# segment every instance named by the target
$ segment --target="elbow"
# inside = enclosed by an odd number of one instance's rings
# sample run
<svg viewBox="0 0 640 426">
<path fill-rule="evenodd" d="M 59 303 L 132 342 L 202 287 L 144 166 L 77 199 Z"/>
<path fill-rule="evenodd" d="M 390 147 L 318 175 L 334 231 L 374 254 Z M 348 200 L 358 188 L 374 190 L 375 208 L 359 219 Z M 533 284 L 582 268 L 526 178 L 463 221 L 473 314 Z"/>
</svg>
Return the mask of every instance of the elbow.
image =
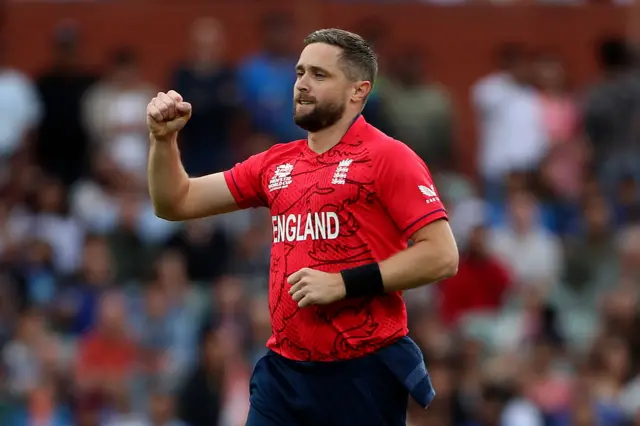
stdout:
<svg viewBox="0 0 640 426">
<path fill-rule="evenodd" d="M 155 216 L 161 219 L 172 222 L 177 222 L 185 220 L 174 210 L 176 209 L 169 208 L 165 206 L 161 206 L 154 204 L 154 212 Z"/>
<path fill-rule="evenodd" d="M 443 250 L 439 260 L 439 269 L 437 281 L 445 280 L 452 277 L 456 275 L 458 271 L 459 261 L 459 254 L 457 248 L 455 246 L 448 250 Z"/>
<path fill-rule="evenodd" d="M 459 261 L 459 255 L 457 249 L 443 257 L 442 264 L 442 278 L 440 279 L 445 279 L 450 278 L 456 275 L 458 271 Z"/>
</svg>

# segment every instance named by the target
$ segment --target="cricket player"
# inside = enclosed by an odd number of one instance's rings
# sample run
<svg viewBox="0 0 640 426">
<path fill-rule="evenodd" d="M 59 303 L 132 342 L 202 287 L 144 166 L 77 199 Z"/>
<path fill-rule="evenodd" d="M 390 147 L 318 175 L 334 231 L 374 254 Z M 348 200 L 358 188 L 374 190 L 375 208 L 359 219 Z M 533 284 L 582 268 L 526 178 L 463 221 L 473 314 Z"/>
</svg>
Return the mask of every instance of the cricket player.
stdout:
<svg viewBox="0 0 640 426">
<path fill-rule="evenodd" d="M 251 157 L 226 172 L 190 179 L 181 164 L 176 135 L 190 119 L 191 107 L 177 92 L 160 93 L 150 102 L 147 109 L 151 143 L 148 173 L 150 192 L 157 216 L 168 220 L 183 221 L 247 208 L 266 207 L 271 211 L 273 234 L 269 291 L 272 335 L 267 344 L 269 351 L 255 366 L 250 384 L 251 406 L 246 426 L 404 426 L 409 395 L 426 408 L 435 395 L 420 350 L 407 335 L 407 314 L 401 291 L 442 280 L 457 273 L 458 252 L 445 211 L 425 163 L 405 145 L 369 125 L 361 115 L 377 73 L 377 58 L 369 45 L 358 35 L 338 29 L 323 29 L 309 35 L 296 67 L 297 79 L 293 89 L 295 123 L 309 133 L 307 139 L 280 144 Z"/>
</svg>

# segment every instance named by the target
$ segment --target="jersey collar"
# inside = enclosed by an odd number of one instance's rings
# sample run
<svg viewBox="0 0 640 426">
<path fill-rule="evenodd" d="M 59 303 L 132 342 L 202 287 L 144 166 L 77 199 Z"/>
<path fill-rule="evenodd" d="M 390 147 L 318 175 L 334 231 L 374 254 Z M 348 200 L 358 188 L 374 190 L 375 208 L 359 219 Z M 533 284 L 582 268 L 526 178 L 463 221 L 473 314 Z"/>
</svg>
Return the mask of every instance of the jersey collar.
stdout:
<svg viewBox="0 0 640 426">
<path fill-rule="evenodd" d="M 358 114 L 354 119 L 351 125 L 347 131 L 341 139 L 341 143 L 351 144 L 356 142 L 361 139 L 367 129 L 368 125 L 362 114 Z"/>
</svg>

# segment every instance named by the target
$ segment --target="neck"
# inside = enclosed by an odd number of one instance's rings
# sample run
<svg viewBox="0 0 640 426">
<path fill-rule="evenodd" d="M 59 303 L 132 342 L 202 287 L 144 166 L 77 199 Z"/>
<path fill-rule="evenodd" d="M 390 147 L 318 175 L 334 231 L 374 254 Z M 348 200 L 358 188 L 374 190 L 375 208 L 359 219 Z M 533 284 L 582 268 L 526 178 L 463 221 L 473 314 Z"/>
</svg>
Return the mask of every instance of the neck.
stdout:
<svg viewBox="0 0 640 426">
<path fill-rule="evenodd" d="M 317 132 L 309 132 L 307 139 L 309 148 L 316 153 L 321 154 L 329 150 L 339 143 L 342 138 L 347 132 L 355 120 L 358 115 L 353 115 L 345 114 L 342 119 L 333 125 L 327 128 Z"/>
</svg>

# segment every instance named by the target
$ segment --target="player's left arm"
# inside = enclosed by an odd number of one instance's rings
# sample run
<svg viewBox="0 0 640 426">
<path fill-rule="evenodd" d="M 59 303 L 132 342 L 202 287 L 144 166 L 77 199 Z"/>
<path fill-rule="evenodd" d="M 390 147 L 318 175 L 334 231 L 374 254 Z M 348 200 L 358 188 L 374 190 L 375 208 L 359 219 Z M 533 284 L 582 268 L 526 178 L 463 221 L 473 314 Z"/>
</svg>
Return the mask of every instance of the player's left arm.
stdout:
<svg viewBox="0 0 640 426">
<path fill-rule="evenodd" d="M 385 292 L 392 292 L 401 291 L 436 282 L 456 274 L 458 266 L 458 250 L 451 229 L 447 220 L 440 218 L 421 227 L 410 238 L 415 242 L 412 246 L 379 263 L 380 273 Z"/>
<path fill-rule="evenodd" d="M 449 224 L 446 211 L 433 182 L 430 172 L 422 160 L 406 145 L 396 142 L 390 146 L 388 155 L 380 156 L 377 188 L 378 198 L 397 227 L 401 230 L 405 237 L 413 241 L 413 245 L 378 264 L 385 292 L 401 291 L 436 282 L 454 275 L 457 271 L 459 258 L 457 246 Z"/>
</svg>

